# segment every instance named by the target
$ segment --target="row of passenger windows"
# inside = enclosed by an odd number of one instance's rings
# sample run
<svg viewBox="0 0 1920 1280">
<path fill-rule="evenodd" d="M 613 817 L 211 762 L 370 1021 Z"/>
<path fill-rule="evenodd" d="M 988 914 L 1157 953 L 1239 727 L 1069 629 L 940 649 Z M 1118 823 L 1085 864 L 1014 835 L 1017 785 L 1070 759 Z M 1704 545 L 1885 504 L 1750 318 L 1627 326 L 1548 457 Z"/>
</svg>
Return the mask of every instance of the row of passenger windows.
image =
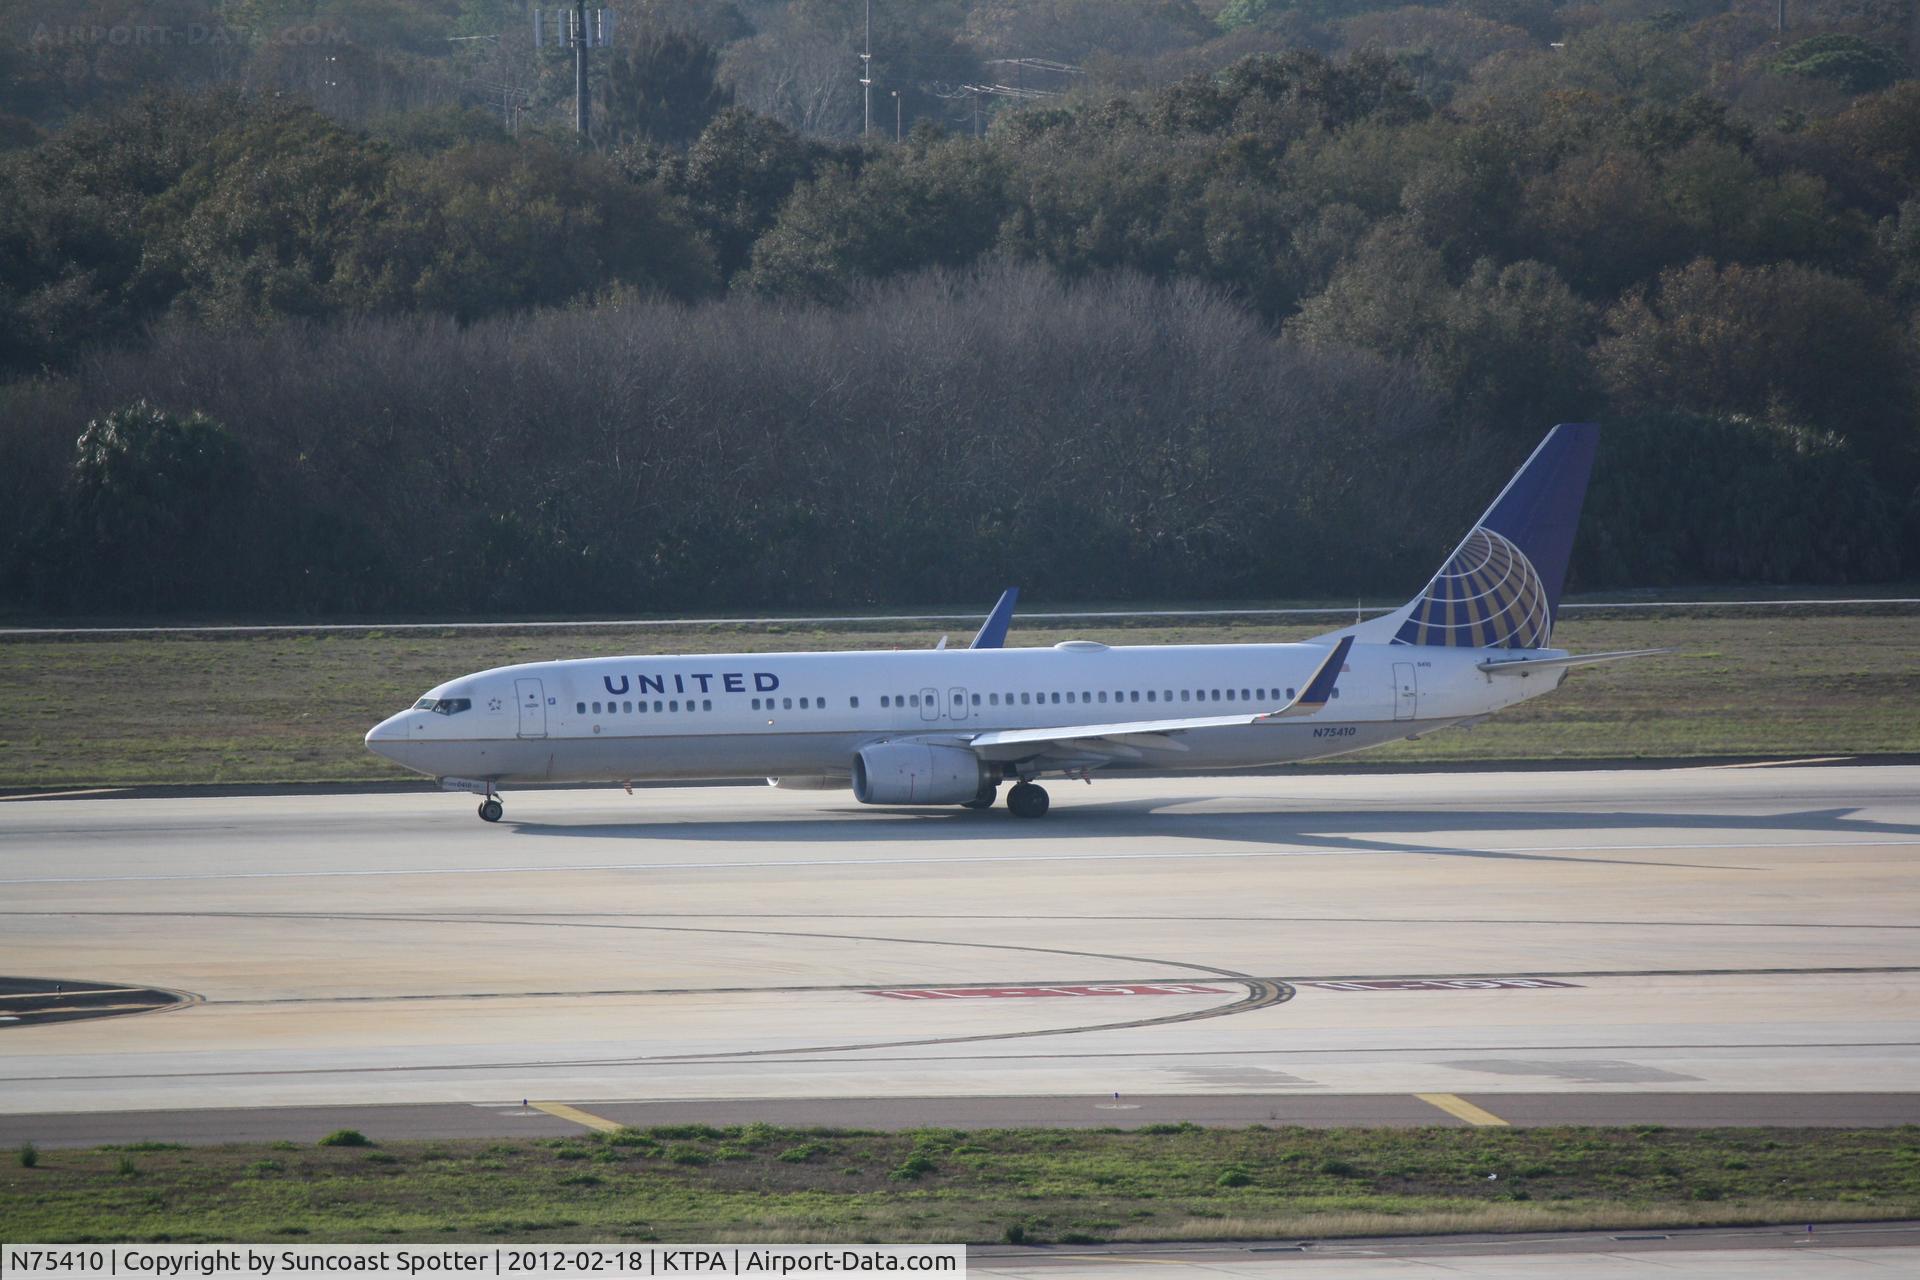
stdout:
<svg viewBox="0 0 1920 1280">
<path fill-rule="evenodd" d="M 650 706 L 646 700 L 618 702 L 608 701 L 604 704 L 606 714 L 632 714 L 689 712 L 714 710 L 711 699 L 696 700 L 688 698 L 683 709 L 680 700 L 654 700 Z M 590 704 L 594 714 L 603 714 L 603 702 L 595 701 Z M 576 708 L 577 714 L 586 714 L 589 704 L 578 701 Z"/>
<path fill-rule="evenodd" d="M 997 692 L 950 695 L 957 706 L 965 695 L 973 707 L 987 706 L 1076 705 L 1118 703 L 1176 703 L 1175 690 L 1117 691 L 1083 691 Z M 590 705 L 593 714 L 657 714 L 714 710 L 711 699 L 688 699 L 683 707 L 680 700 L 576 702 L 576 713 L 587 714 Z M 1281 689 L 1256 688 L 1179 690 L 1178 703 L 1211 702 L 1268 704 L 1281 700 Z M 755 711 L 795 710 L 823 710 L 827 706 L 825 697 L 752 698 L 751 705 Z M 882 708 L 922 708 L 923 700 L 921 693 L 880 695 Z M 859 696 L 848 698 L 850 708 L 859 709 Z M 1285 700 L 1295 698 L 1295 688 L 1285 689 Z M 926 706 L 937 706 L 937 698 L 926 697 Z M 1337 687 L 1331 695 L 1337 699 L 1341 694 Z"/>
<path fill-rule="evenodd" d="M 1175 690 L 1119 691 L 1081 691 L 1005 692 L 990 692 L 984 695 L 977 693 L 969 694 L 972 707 L 991 706 L 1129 703 L 1175 703 Z M 1266 702 L 1280 700 L 1281 690 L 1261 688 L 1179 690 L 1177 702 Z M 923 698 L 920 694 L 899 695 L 881 695 L 881 707 L 921 707 Z M 1290 701 L 1295 697 L 1295 688 L 1286 688 L 1284 697 Z M 952 694 L 957 705 L 962 694 Z M 1340 696 L 1337 687 L 1332 696 Z"/>
<path fill-rule="evenodd" d="M 689 699 L 685 700 L 684 708 L 679 700 L 655 700 L 650 704 L 645 700 L 634 701 L 576 702 L 576 714 L 586 714 L 590 705 L 593 714 L 638 714 L 713 711 L 712 699 Z M 827 704 L 824 697 L 804 697 L 752 698 L 751 705 L 755 711 L 794 710 L 797 704 L 799 710 L 824 710 Z M 859 708 L 859 698 L 849 698 L 850 707 Z"/>
</svg>

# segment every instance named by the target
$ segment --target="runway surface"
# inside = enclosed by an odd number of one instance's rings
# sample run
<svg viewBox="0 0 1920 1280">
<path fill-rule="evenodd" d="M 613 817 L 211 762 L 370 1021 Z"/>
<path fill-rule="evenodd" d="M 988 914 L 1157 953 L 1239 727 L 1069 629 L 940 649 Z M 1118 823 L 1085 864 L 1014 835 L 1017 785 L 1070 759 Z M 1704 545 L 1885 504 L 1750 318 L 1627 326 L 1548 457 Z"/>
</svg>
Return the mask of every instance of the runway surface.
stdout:
<svg viewBox="0 0 1920 1280">
<path fill-rule="evenodd" d="M 1223 1123 L 1896 1123 L 1920 1121 L 1920 768 L 1846 766 L 1114 781 L 1054 786 L 1055 811 L 1039 823 L 993 813 L 867 809 L 845 795 L 736 788 L 510 794 L 500 826 L 479 823 L 470 798 L 444 794 L 0 802 L 0 974 L 63 984 L 179 993 L 179 1008 L 73 1021 L 0 1023 L 0 1143 L 297 1136 L 318 1123 L 405 1132 L 544 1133 L 585 1124 L 818 1115 L 823 1123 L 1140 1123 L 1180 1118 Z"/>
</svg>

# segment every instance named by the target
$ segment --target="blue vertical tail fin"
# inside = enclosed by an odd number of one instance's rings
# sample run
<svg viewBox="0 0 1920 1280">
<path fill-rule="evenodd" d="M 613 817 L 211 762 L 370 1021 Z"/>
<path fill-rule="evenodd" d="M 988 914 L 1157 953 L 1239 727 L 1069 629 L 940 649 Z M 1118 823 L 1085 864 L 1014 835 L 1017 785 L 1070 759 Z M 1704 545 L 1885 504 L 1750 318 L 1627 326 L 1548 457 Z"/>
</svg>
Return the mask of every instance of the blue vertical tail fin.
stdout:
<svg viewBox="0 0 1920 1280">
<path fill-rule="evenodd" d="M 1375 642 L 1474 648 L 1541 648 L 1549 645 L 1598 440 L 1596 424 L 1562 424 L 1553 428 L 1418 597 L 1394 613 L 1365 625 Z"/>
</svg>

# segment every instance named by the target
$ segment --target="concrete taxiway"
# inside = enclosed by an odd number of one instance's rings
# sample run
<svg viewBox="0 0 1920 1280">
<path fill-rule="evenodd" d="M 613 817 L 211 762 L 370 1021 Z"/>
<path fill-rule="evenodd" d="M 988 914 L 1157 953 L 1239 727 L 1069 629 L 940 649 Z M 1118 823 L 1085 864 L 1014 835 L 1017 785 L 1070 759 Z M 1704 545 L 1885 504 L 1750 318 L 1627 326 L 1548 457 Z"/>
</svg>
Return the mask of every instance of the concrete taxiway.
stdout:
<svg viewBox="0 0 1920 1280">
<path fill-rule="evenodd" d="M 480 824 L 467 797 L 424 794 L 0 802 L 0 975 L 40 980 L 3 991 L 177 992 L 172 1009 L 0 1026 L 0 1142 L 247 1137 L 350 1124 L 376 1132 L 544 1133 L 584 1124 L 813 1115 L 822 1123 L 1136 1123 L 1185 1117 L 1229 1123 L 1893 1123 L 1920 1120 L 1920 768 L 1830 766 L 1504 774 L 1359 774 L 1057 783 L 1052 815 L 865 809 L 844 795 L 740 787 L 510 794 L 503 824 Z"/>
</svg>

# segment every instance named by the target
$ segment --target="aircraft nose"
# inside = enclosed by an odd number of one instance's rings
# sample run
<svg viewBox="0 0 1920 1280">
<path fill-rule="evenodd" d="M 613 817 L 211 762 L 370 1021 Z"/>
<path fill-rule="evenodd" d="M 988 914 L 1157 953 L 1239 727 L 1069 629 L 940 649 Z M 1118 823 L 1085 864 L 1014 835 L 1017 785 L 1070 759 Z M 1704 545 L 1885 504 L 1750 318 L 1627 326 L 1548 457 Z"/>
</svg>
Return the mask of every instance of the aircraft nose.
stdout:
<svg viewBox="0 0 1920 1280">
<path fill-rule="evenodd" d="M 389 717 L 372 727 L 365 736 L 366 745 L 377 754 L 388 755 L 387 746 L 404 742 L 408 739 L 407 713 L 403 712 Z"/>
</svg>

